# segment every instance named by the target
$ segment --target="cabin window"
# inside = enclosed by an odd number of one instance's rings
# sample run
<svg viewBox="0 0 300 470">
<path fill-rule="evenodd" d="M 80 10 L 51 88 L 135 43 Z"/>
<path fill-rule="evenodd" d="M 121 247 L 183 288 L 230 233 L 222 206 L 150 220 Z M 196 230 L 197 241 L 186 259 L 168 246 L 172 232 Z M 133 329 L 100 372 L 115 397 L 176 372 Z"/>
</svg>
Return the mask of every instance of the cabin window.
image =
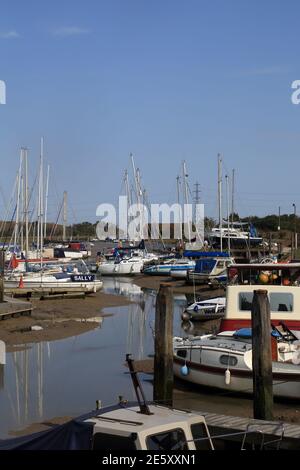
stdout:
<svg viewBox="0 0 300 470">
<path fill-rule="evenodd" d="M 165 432 L 149 436 L 146 439 L 146 445 L 148 450 L 188 450 L 188 445 L 186 439 L 185 434 L 183 430 L 179 428 Z"/>
<path fill-rule="evenodd" d="M 271 311 L 276 312 L 292 312 L 293 310 L 293 294 L 289 293 L 275 293 L 275 292 L 269 294 L 270 302 L 270 307 Z"/>
<path fill-rule="evenodd" d="M 239 307 L 240 311 L 251 311 L 252 308 L 253 292 L 241 292 L 239 295 Z"/>
<path fill-rule="evenodd" d="M 136 450 L 136 448 L 133 437 L 132 435 L 124 436 L 116 435 L 114 434 L 102 433 L 99 432 L 94 435 L 93 441 L 93 445 L 92 450 L 101 450 L 105 451 L 112 450 Z"/>
<path fill-rule="evenodd" d="M 181 349 L 177 351 L 177 356 L 179 357 L 186 358 L 187 354 L 187 350 L 186 350 Z"/>
<path fill-rule="evenodd" d="M 191 425 L 191 429 L 196 449 L 199 450 L 210 450 L 212 449 L 211 442 L 208 435 L 207 429 L 204 423 L 197 423 Z M 208 438 L 206 439 L 203 438 Z"/>
<path fill-rule="evenodd" d="M 274 292 L 269 293 L 270 307 L 271 312 L 293 312 L 293 294 L 289 293 L 279 293 Z M 239 307 L 240 311 L 251 311 L 252 308 L 253 292 L 241 292 L 239 295 Z"/>
<path fill-rule="evenodd" d="M 238 361 L 238 360 L 235 356 L 227 355 L 221 355 L 219 359 L 219 360 L 222 365 L 231 366 L 236 366 Z"/>
</svg>

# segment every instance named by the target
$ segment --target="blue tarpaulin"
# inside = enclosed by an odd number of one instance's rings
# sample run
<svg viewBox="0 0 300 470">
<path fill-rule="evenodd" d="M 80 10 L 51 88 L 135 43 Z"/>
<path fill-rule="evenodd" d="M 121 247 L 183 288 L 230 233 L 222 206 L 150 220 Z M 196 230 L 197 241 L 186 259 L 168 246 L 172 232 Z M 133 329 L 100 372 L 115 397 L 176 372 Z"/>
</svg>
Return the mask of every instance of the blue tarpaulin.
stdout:
<svg viewBox="0 0 300 470">
<path fill-rule="evenodd" d="M 206 258 L 227 257 L 228 259 L 229 255 L 227 252 L 217 251 L 205 252 L 199 251 L 186 250 L 183 254 L 184 257 L 199 258 Z"/>
<path fill-rule="evenodd" d="M 93 412 L 72 420 L 62 425 L 55 425 L 52 429 L 32 434 L 14 438 L 2 440 L 0 440 L 0 450 L 87 450 L 91 449 L 93 432 L 93 423 L 87 423 L 82 421 L 93 417 L 100 412 L 98 411 Z"/>
</svg>

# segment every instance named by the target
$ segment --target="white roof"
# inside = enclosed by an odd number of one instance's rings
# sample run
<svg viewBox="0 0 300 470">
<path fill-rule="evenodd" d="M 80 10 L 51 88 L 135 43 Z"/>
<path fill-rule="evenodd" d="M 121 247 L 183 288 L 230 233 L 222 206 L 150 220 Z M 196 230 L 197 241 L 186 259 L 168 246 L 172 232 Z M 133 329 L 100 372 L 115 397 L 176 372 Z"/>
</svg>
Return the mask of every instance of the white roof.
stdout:
<svg viewBox="0 0 300 470">
<path fill-rule="evenodd" d="M 113 434 L 126 434 L 134 432 L 137 433 L 146 431 L 151 432 L 151 428 L 156 433 L 168 429 L 172 429 L 189 424 L 200 422 L 205 422 L 203 415 L 182 410 L 173 409 L 157 405 L 149 405 L 150 412 L 154 414 L 149 415 L 141 414 L 138 406 L 136 406 L 125 408 L 119 408 L 99 415 L 86 421 L 95 423 L 94 431 L 95 433 L 104 430 Z M 161 427 L 162 429 L 157 429 Z"/>
</svg>

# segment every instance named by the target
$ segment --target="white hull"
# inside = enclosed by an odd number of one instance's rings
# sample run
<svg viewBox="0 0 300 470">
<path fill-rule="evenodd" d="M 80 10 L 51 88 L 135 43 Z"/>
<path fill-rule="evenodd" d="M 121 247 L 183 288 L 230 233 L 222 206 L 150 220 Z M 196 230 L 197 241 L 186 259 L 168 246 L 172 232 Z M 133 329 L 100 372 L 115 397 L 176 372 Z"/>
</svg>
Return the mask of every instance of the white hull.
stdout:
<svg viewBox="0 0 300 470">
<path fill-rule="evenodd" d="M 64 249 L 64 253 L 66 258 L 75 259 L 81 259 L 83 258 L 83 254 L 80 252 L 65 250 Z"/>
<path fill-rule="evenodd" d="M 175 376 L 191 383 L 233 392 L 253 394 L 252 349 L 251 334 L 244 330 L 228 331 L 214 335 L 205 335 L 188 339 L 175 337 L 173 341 L 174 359 L 174 372 Z M 278 397 L 291 398 L 300 400 L 300 344 L 291 333 L 281 333 L 277 330 L 277 337 L 272 336 L 272 352 L 273 394 Z"/>
<path fill-rule="evenodd" d="M 171 277 L 175 279 L 185 279 L 187 278 L 187 274 L 188 270 L 172 270 L 171 268 L 170 275 Z"/>
<path fill-rule="evenodd" d="M 116 276 L 120 275 L 124 276 L 128 276 L 141 274 L 141 270 L 143 266 L 143 261 L 139 261 L 141 262 L 128 263 L 130 262 L 122 263 L 104 263 L 99 265 L 98 269 L 98 273 L 99 273 L 103 276 Z"/>
<path fill-rule="evenodd" d="M 195 384 L 233 392 L 251 394 L 253 393 L 253 384 L 252 373 L 247 377 L 240 377 L 234 376 L 231 369 L 230 383 L 227 385 L 225 382 L 225 374 L 226 368 L 222 369 L 220 367 L 219 371 L 209 372 L 204 370 L 194 369 L 193 365 L 187 364 L 189 369 L 189 373 L 186 377 L 181 374 L 181 368 L 185 363 L 183 360 L 181 364 L 174 362 L 174 375 L 183 380 Z M 289 379 L 285 378 L 286 379 L 273 380 L 273 392 L 274 396 L 292 399 L 300 399 L 300 378 L 298 374 L 298 380 L 293 381 L 292 376 Z"/>
<path fill-rule="evenodd" d="M 43 289 L 43 288 L 63 291 L 75 289 L 80 289 L 84 290 L 88 292 L 96 292 L 100 290 L 103 286 L 103 282 L 99 280 L 89 281 L 75 282 L 68 280 L 63 280 L 57 281 L 51 280 L 47 280 L 47 278 L 37 277 L 36 279 L 32 279 L 28 280 L 24 279 L 23 284 L 24 291 L 27 287 L 27 289 L 34 289 L 36 288 Z M 14 289 L 18 288 L 22 289 L 22 287 L 19 287 L 21 281 L 17 280 L 6 280 L 5 283 L 5 289 Z"/>
</svg>

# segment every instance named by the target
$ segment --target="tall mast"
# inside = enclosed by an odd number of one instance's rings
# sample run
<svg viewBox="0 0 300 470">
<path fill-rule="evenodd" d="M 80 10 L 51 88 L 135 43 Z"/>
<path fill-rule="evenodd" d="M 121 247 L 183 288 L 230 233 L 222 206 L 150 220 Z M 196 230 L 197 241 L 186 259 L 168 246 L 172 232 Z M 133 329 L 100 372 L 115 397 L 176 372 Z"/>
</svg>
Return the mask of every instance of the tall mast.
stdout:
<svg viewBox="0 0 300 470">
<path fill-rule="evenodd" d="M 228 175 L 225 176 L 226 184 L 226 194 L 227 212 L 227 233 L 228 253 L 230 254 L 230 223 L 229 216 L 230 212 L 229 189 L 229 179 Z"/>
<path fill-rule="evenodd" d="M 29 194 L 28 187 L 28 151 L 26 147 L 24 150 L 24 160 L 25 180 L 25 194 L 24 196 L 25 202 L 25 245 L 26 259 L 28 259 L 29 255 L 29 230 L 28 215 L 29 207 L 28 192 Z"/>
<path fill-rule="evenodd" d="M 67 191 L 64 191 L 63 196 L 63 241 L 66 241 L 66 235 L 67 217 Z"/>
<path fill-rule="evenodd" d="M 49 179 L 50 165 L 48 164 L 47 168 L 46 185 L 45 203 L 44 223 L 44 236 L 46 239 L 47 227 L 47 220 L 48 202 L 48 197 L 49 183 Z"/>
<path fill-rule="evenodd" d="M 125 177 L 124 175 L 125 186 L 126 194 L 129 208 L 132 203 L 131 198 L 131 193 L 130 189 L 129 180 L 128 172 L 129 171 L 125 170 Z"/>
<path fill-rule="evenodd" d="M 138 207 L 139 205 L 139 192 L 138 188 L 137 175 L 135 165 L 133 154 L 131 153 L 130 155 L 132 164 L 133 172 L 134 179 L 136 192 L 137 201 Z"/>
<path fill-rule="evenodd" d="M 22 163 L 21 182 L 20 192 L 21 204 L 22 211 L 21 224 L 20 237 L 21 253 L 24 253 L 24 229 L 25 209 L 25 204 L 24 200 L 25 196 L 24 179 L 24 149 L 21 149 L 23 155 L 22 158 Z"/>
<path fill-rule="evenodd" d="M 132 165 L 133 171 L 133 173 L 135 184 L 136 193 L 138 210 L 139 214 L 141 214 L 140 205 L 140 193 L 139 180 L 139 176 L 137 171 L 135 167 L 135 164 L 132 152 L 131 155 L 130 153 Z M 140 227 L 140 233 L 141 235 L 141 230 L 142 222 L 141 220 Z M 140 236 L 139 238 L 141 238 Z M 141 219 L 141 216 L 140 217 Z"/>
<path fill-rule="evenodd" d="M 188 222 L 188 234 L 189 242 L 191 241 L 190 224 L 188 206 L 188 193 L 187 178 L 188 176 L 186 168 L 186 163 L 187 162 L 183 161 L 183 173 L 184 189 L 184 193 L 185 199 L 186 209 L 188 212 L 187 216 Z"/>
<path fill-rule="evenodd" d="M 43 192 L 43 170 L 44 148 L 44 141 L 42 136 L 41 138 L 40 159 L 40 168 L 39 189 L 39 196 L 40 202 L 39 206 L 40 208 L 39 227 L 38 227 L 40 239 L 40 258 L 41 268 L 42 268 L 43 246 L 43 214 L 44 199 Z"/>
<path fill-rule="evenodd" d="M 15 224 L 14 241 L 14 252 L 16 252 L 17 240 L 18 233 L 19 227 L 19 215 L 20 195 L 21 175 L 22 168 L 23 154 L 23 149 L 21 149 L 20 157 L 18 174 L 17 181 L 18 181 L 17 186 L 17 192 L 16 211 L 16 220 Z"/>
<path fill-rule="evenodd" d="M 180 176 L 177 176 L 176 178 L 177 194 L 177 204 L 180 205 Z"/>
<path fill-rule="evenodd" d="M 232 169 L 232 194 L 231 211 L 231 220 L 232 226 L 233 228 L 234 216 L 234 202 L 235 180 L 235 169 Z"/>
<path fill-rule="evenodd" d="M 218 201 L 219 215 L 219 219 L 220 239 L 220 246 L 221 252 L 223 249 L 222 230 L 222 159 L 219 153 L 218 155 Z"/>
</svg>

